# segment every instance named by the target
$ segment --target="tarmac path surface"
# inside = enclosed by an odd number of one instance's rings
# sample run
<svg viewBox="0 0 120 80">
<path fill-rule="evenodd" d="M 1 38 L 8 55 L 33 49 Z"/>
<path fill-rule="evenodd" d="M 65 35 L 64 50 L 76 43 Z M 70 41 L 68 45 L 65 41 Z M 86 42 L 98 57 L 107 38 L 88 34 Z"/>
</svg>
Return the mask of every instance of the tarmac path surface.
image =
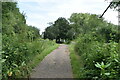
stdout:
<svg viewBox="0 0 120 80">
<path fill-rule="evenodd" d="M 70 55 L 68 48 L 68 46 L 64 44 L 60 44 L 60 46 L 52 52 L 46 56 L 36 68 L 35 68 L 30 77 L 33 78 L 73 78 L 72 74 L 72 70 L 70 60 L 69 53 Z"/>
</svg>

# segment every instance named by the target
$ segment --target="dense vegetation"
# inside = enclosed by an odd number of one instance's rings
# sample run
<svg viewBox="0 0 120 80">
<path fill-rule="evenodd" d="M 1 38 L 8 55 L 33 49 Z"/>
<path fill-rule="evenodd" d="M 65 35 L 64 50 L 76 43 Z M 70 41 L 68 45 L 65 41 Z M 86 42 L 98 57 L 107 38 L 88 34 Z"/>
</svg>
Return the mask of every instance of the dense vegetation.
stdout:
<svg viewBox="0 0 120 80">
<path fill-rule="evenodd" d="M 0 52 L 2 54 L 2 58 L 3 58 L 1 62 L 2 62 L 2 76 L 4 79 L 11 78 L 22 78 L 26 76 L 29 76 L 30 72 L 35 65 L 41 61 L 44 57 L 45 56 L 51 51 L 57 47 L 57 46 L 54 41 L 45 40 L 41 39 L 41 37 L 39 33 L 39 29 L 33 26 L 28 26 L 26 23 L 26 21 L 24 13 L 20 13 L 18 6 L 17 8 L 17 3 L 13 2 L 3 2 L 2 5 L 2 52 Z M 30 64 L 31 63 L 33 64 Z"/>
<path fill-rule="evenodd" d="M 73 71 L 74 77 L 79 78 L 87 78 L 100 80 L 117 79 L 117 80 L 120 79 L 120 50 L 119 52 L 120 46 L 120 33 L 119 31 L 120 27 L 111 23 L 109 23 L 102 18 L 101 20 L 97 15 L 89 14 L 74 14 L 70 17 L 73 27 L 77 30 L 79 30 L 78 37 L 73 41 L 77 43 L 72 43 L 70 47 L 71 55 L 71 60 Z M 115 8 L 118 6 L 119 2 L 114 2 L 113 4 L 112 2 L 111 8 Z M 81 24 L 82 21 L 82 26 Z"/>
<path fill-rule="evenodd" d="M 46 28 L 45 32 L 44 37 L 50 39 L 57 39 L 58 35 L 61 39 L 69 40 L 67 41 L 72 41 L 70 49 L 71 53 L 71 60 L 73 71 L 74 77 L 81 78 L 100 79 L 108 79 L 113 78 L 117 79 L 120 78 L 120 57 L 119 46 L 120 34 L 118 30 L 118 26 L 108 22 L 103 19 L 105 18 L 99 18 L 99 15 L 86 13 L 73 13 L 68 20 L 67 22 L 64 18 L 58 18 L 50 27 Z M 60 20 L 63 19 L 66 21 L 64 21 Z M 57 34 L 58 31 L 59 34 Z M 61 36 L 60 34 L 62 34 L 62 36 Z M 49 35 L 49 37 L 46 36 Z M 64 34 L 64 37 L 61 37 L 63 36 Z M 60 30 L 60 33 L 59 32 Z"/>
<path fill-rule="evenodd" d="M 73 14 L 70 19 L 72 19 L 72 24 L 74 28 L 78 28 L 75 30 L 77 30 L 78 36 L 74 42 L 77 42 L 74 44 L 72 44 L 71 48 L 70 46 L 71 52 L 71 59 L 73 69 L 74 77 L 81 78 L 102 79 L 109 79 L 113 78 L 118 79 L 120 78 L 120 57 L 119 46 L 120 34 L 118 30 L 118 26 L 111 23 L 106 22 L 104 19 L 98 19 L 100 18 L 96 15 L 90 14 L 83 14 L 79 13 L 81 14 Z M 82 26 L 81 24 L 82 22 Z M 73 48 L 75 49 L 72 49 Z"/>
<path fill-rule="evenodd" d="M 60 43 L 63 42 L 67 42 L 67 41 L 72 39 L 73 38 L 73 34 L 71 30 L 71 28 L 68 21 L 64 18 L 61 17 L 57 19 L 54 23 L 50 24 L 50 26 L 46 28 L 44 33 L 43 36 L 44 34 L 44 39 L 47 39 L 54 40 L 55 38 L 56 42 Z"/>
<path fill-rule="evenodd" d="M 53 40 L 55 40 L 59 43 L 64 42 L 68 43 L 71 41 L 70 49 L 71 55 L 70 53 L 72 67 L 74 76 L 76 78 L 80 78 L 103 79 L 108 79 L 112 78 L 119 79 L 120 77 L 120 53 L 119 48 L 120 48 L 119 44 L 120 36 L 119 28 L 118 26 L 108 22 L 103 19 L 105 18 L 99 18 L 99 15 L 86 13 L 73 13 L 68 20 L 62 17 L 58 18 L 54 23 L 50 23 L 50 26 L 46 28 L 44 33 L 43 34 L 43 38 L 45 39 L 41 39 L 41 37 L 39 34 L 39 29 L 33 26 L 28 26 L 26 23 L 25 15 L 24 13 L 20 13 L 18 6 L 17 8 L 17 3 L 9 2 L 6 2 L 2 3 L 2 40 L 2 51 L 0 51 L 0 56 L 2 53 L 2 58 L 0 62 L 3 66 L 2 70 L 2 74 L 3 78 L 9 79 L 7 78 L 22 77 L 29 76 L 29 74 L 32 68 L 47 55 L 51 51 L 57 47 L 57 46 Z M 115 3 L 114 2 L 113 6 L 115 9 L 118 4 L 119 3 Z"/>
</svg>

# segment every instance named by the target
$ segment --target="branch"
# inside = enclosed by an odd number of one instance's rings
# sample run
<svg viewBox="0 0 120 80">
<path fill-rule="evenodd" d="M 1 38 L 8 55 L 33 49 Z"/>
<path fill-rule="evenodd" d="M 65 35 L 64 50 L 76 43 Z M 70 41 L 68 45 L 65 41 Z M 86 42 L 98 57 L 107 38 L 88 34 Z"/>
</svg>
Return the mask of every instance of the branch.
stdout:
<svg viewBox="0 0 120 80">
<path fill-rule="evenodd" d="M 108 6 L 101 16 L 98 18 L 102 18 L 105 13 L 111 5 L 112 3 L 111 1 L 109 5 L 110 6 Z"/>
</svg>

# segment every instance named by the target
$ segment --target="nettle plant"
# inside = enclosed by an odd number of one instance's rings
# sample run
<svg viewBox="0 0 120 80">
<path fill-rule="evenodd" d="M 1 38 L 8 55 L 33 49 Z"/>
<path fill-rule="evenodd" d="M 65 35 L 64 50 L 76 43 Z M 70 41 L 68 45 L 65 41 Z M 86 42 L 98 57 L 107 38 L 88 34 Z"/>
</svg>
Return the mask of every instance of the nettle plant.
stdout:
<svg viewBox="0 0 120 80">
<path fill-rule="evenodd" d="M 108 51 L 104 54 L 109 53 L 109 56 L 106 57 L 105 60 L 100 63 L 101 62 L 96 62 L 95 67 L 99 68 L 100 69 L 100 73 L 98 74 L 100 74 L 100 78 L 104 78 L 102 79 L 107 78 L 120 78 L 119 73 L 120 75 L 120 59 L 118 49 L 118 43 L 112 42 L 112 41 L 109 43 L 104 44 L 106 45 L 108 46 L 106 46 L 108 50 Z"/>
<path fill-rule="evenodd" d="M 105 69 L 109 67 L 111 64 L 111 63 L 106 64 L 103 62 L 101 62 L 101 64 L 97 62 L 95 65 L 97 68 L 101 69 L 101 74 L 100 72 L 101 77 L 108 76 L 111 74 L 108 72 L 107 73 Z"/>
</svg>

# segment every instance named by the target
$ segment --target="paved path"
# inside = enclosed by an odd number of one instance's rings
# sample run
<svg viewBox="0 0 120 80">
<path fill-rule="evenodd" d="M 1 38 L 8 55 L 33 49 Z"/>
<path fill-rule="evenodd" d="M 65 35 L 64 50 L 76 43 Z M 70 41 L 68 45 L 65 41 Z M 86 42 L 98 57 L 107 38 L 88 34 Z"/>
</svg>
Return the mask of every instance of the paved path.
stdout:
<svg viewBox="0 0 120 80">
<path fill-rule="evenodd" d="M 31 78 L 70 78 L 74 77 L 72 75 L 72 71 L 70 62 L 69 51 L 67 47 L 68 47 L 67 45 L 63 44 L 62 43 L 59 47 L 59 48 L 56 49 L 44 58 L 42 62 L 36 67 L 31 75 Z"/>
</svg>

